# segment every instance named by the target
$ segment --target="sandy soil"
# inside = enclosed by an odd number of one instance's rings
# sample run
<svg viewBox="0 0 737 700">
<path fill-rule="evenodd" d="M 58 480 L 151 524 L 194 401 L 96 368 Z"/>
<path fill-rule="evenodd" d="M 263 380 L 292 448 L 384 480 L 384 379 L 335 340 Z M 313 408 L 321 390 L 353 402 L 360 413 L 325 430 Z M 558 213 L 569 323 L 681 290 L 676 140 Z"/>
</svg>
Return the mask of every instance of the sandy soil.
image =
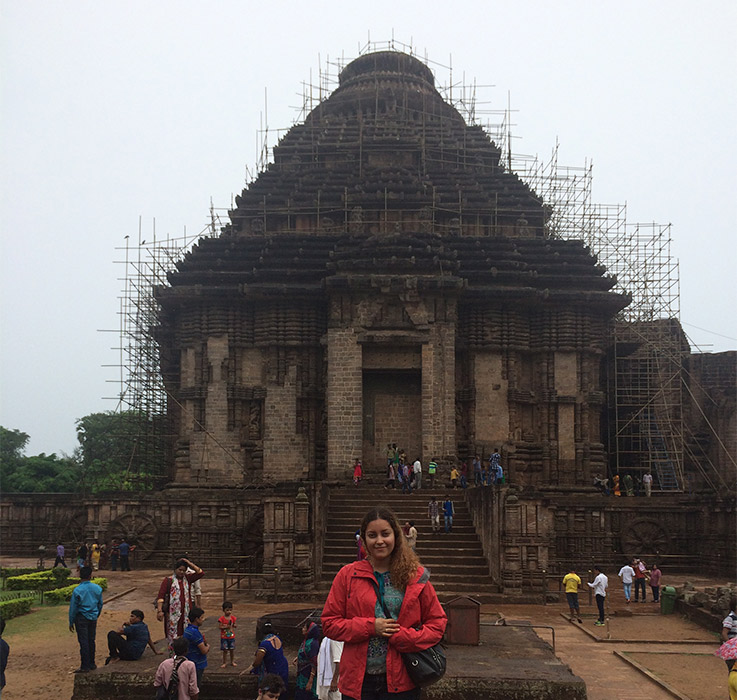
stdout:
<svg viewBox="0 0 737 700">
<path fill-rule="evenodd" d="M 673 653 L 627 652 L 627 656 L 631 658 L 660 678 L 664 680 L 676 690 L 693 700 L 723 700 L 727 694 L 727 670 L 724 661 L 711 654 L 683 654 Z"/>
<path fill-rule="evenodd" d="M 636 641 L 640 640 L 669 642 L 674 640 L 685 641 L 700 641 L 717 643 L 717 637 L 701 627 L 684 619 L 679 615 L 669 615 L 665 616 L 655 613 L 651 615 L 634 615 L 630 617 L 620 617 L 612 616 L 609 620 L 609 630 L 611 634 L 611 639 L 618 640 Z M 583 615 L 584 626 L 600 638 L 606 638 L 607 627 L 597 627 L 592 625 L 596 618 L 589 615 Z"/>
</svg>

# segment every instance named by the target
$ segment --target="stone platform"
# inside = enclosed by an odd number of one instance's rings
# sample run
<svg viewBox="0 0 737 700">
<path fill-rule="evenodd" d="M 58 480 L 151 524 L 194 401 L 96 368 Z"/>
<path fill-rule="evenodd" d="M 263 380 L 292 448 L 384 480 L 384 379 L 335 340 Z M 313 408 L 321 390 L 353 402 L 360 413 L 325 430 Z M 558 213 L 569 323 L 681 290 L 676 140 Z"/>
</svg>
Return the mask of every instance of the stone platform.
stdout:
<svg viewBox="0 0 737 700">
<path fill-rule="evenodd" d="M 551 647 L 529 627 L 510 627 L 481 625 L 481 644 L 477 646 L 450 645 L 446 647 L 448 662 L 448 673 L 442 681 L 424 691 L 425 700 L 520 700 L 524 699 L 549 700 L 582 700 L 586 698 L 586 684 L 554 655 Z M 157 664 L 165 657 L 152 655 L 149 649 L 138 662 L 118 662 L 75 678 L 73 700 L 104 700 L 124 697 L 128 700 L 150 700 L 153 694 L 152 683 Z M 244 674 L 251 658 L 246 649 L 255 647 L 250 634 L 242 632 L 238 668 L 219 669 L 221 657 L 214 617 L 205 621 L 203 633 L 213 644 L 209 667 L 204 677 L 200 694 L 201 700 L 243 699 L 256 696 L 256 677 Z M 285 645 L 285 655 L 290 660 L 296 656 L 296 648 Z"/>
</svg>

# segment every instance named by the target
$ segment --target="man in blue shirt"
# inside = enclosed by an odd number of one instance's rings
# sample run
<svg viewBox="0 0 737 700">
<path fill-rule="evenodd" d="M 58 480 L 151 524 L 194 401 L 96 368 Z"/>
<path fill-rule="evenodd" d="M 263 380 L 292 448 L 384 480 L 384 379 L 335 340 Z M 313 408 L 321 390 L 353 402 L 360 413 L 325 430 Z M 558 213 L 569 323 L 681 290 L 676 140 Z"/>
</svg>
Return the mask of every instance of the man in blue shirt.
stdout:
<svg viewBox="0 0 737 700">
<path fill-rule="evenodd" d="M 196 607 L 192 607 L 189 612 L 189 623 L 182 636 L 188 641 L 189 647 L 187 658 L 195 664 L 197 677 L 197 684 L 200 685 L 203 673 L 207 665 L 207 657 L 210 647 L 206 642 L 199 628 L 202 624 L 205 618 L 205 614 L 203 609 Z"/>
<path fill-rule="evenodd" d="M 102 610 L 103 603 L 102 596 L 102 588 L 96 584 L 91 582 L 92 568 L 84 565 L 80 570 L 81 583 L 73 590 L 69 610 L 69 631 L 76 631 L 80 649 L 81 665 L 74 673 L 84 673 L 95 669 L 95 644 L 97 620 Z"/>
<path fill-rule="evenodd" d="M 130 556 L 130 546 L 124 537 L 118 546 L 118 550 L 120 559 L 120 571 L 130 571 L 129 554 Z"/>
<path fill-rule="evenodd" d="M 144 612 L 138 609 L 133 609 L 130 615 L 129 624 L 123 625 L 117 630 L 108 631 L 108 641 L 109 655 L 106 660 L 106 665 L 112 661 L 123 660 L 138 660 L 142 655 L 147 645 L 151 647 L 152 651 L 158 655 L 162 653 L 158 651 L 150 637 L 149 628 L 144 622 Z"/>
</svg>

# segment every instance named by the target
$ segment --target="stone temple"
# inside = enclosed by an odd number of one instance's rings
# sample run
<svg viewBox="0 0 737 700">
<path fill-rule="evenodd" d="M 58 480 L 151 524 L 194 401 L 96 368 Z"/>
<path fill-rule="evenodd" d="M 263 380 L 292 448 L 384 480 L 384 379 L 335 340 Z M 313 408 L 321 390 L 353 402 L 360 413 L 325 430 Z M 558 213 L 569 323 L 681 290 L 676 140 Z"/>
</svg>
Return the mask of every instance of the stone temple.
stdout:
<svg viewBox="0 0 737 700">
<path fill-rule="evenodd" d="M 361 457 L 368 483 L 383 483 L 387 443 L 398 443 L 412 460 L 437 460 L 446 475 L 451 465 L 500 449 L 508 483 L 502 489 L 471 489 L 454 497 L 468 508 L 470 532 L 483 572 L 475 589 L 515 594 L 538 585 L 541 571 L 557 572 L 572 564 L 584 570 L 596 560 L 609 567 L 635 550 L 683 569 L 735 570 L 734 454 L 736 430 L 734 353 L 690 359 L 685 379 L 711 400 L 705 412 L 685 405 L 680 421 L 719 426 L 720 439 L 702 438 L 687 468 L 698 474 L 705 454 L 716 464 L 715 489 L 648 498 L 605 498 L 592 487 L 594 475 L 613 473 L 607 419 L 613 328 L 630 297 L 612 290 L 616 282 L 583 243 L 550 235 L 550 207 L 501 161 L 501 150 L 479 126 L 469 124 L 437 91 L 431 70 L 415 57 L 393 50 L 362 55 L 342 69 L 338 88 L 278 142 L 270 165 L 236 198 L 229 223 L 218 236 L 201 239 L 154 292 L 160 310 L 156 331 L 171 427 L 170 483 L 162 492 L 91 499 L 75 506 L 62 497 L 3 496 L 3 540 L 27 547 L 65 533 L 68 538 L 127 536 L 139 543 L 140 558 L 165 562 L 173 551 L 185 550 L 214 566 L 234 566 L 232 555 L 246 556 L 265 575 L 280 566 L 282 587 L 312 589 L 352 552 L 353 520 L 341 522 L 341 508 L 368 497 L 346 489 L 353 460 Z M 630 344 L 631 362 L 638 363 L 637 343 Z"/>
</svg>

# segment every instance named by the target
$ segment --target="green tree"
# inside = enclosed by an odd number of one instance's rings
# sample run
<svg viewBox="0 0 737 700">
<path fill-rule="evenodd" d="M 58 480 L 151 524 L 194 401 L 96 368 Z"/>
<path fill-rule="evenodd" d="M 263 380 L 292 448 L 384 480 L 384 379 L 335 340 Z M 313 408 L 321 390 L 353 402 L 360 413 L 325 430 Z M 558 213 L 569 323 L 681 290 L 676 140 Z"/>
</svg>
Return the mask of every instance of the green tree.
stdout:
<svg viewBox="0 0 737 700">
<path fill-rule="evenodd" d="M 47 455 L 43 453 L 35 456 L 25 456 L 23 453 L 30 438 L 28 434 L 16 429 L 10 430 L 0 426 L 0 488 L 6 492 L 67 492 L 76 490 L 78 478 L 78 466 L 72 457 L 59 457 L 55 454 Z"/>
<path fill-rule="evenodd" d="M 117 412 L 110 411 L 89 414 L 76 422 L 79 447 L 74 453 L 80 468 L 80 489 L 95 492 L 114 490 L 147 490 L 153 488 L 155 476 L 163 470 L 163 462 L 152 422 L 143 414 L 133 411 Z"/>
</svg>

